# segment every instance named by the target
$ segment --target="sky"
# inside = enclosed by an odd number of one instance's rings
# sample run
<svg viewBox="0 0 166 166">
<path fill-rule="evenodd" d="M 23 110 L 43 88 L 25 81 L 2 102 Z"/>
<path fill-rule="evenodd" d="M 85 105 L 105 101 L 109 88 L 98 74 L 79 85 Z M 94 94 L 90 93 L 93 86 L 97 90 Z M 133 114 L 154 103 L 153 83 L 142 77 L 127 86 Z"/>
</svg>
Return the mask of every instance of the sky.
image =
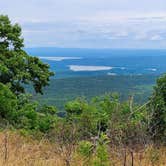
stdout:
<svg viewBox="0 0 166 166">
<path fill-rule="evenodd" d="M 19 23 L 21 26 L 25 44 L 26 47 L 50 47 L 95 48 L 166 48 L 166 0 L 27 0 L 0 0 L 0 14 L 4 14 L 9 16 L 13 23 Z"/>
</svg>

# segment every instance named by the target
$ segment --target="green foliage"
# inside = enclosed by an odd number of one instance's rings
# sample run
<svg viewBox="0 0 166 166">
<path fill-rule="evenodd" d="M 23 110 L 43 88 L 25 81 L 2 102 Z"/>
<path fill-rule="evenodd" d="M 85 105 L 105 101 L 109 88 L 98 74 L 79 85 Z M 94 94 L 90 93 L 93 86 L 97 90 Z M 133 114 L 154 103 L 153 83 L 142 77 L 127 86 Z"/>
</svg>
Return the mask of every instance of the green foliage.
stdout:
<svg viewBox="0 0 166 166">
<path fill-rule="evenodd" d="M 109 141 L 108 137 L 104 134 L 102 133 L 97 143 L 96 152 L 96 158 L 94 162 L 94 166 L 109 166 L 109 164 L 110 166 L 108 153 L 107 146 L 109 142 Z"/>
<path fill-rule="evenodd" d="M 152 115 L 151 120 L 150 127 L 149 125 L 149 130 L 150 134 L 155 141 L 157 142 L 159 140 L 163 142 L 165 142 L 166 138 L 166 127 L 165 129 L 166 123 L 166 75 L 164 75 L 158 79 L 157 82 L 156 86 L 154 87 L 154 91 L 152 97 L 150 99 L 149 109 Z"/>
<path fill-rule="evenodd" d="M 132 99 L 131 101 L 122 103 L 116 106 L 115 110 L 110 118 L 108 129 L 109 136 L 111 140 L 112 143 L 114 143 L 119 146 L 125 146 L 123 147 L 130 146 L 130 148 L 132 148 L 136 147 L 136 145 L 142 145 L 146 142 L 143 141 L 146 140 L 146 136 L 147 132 L 146 131 L 147 127 L 147 123 L 146 119 L 147 117 L 146 110 L 147 112 L 146 108 L 141 107 L 143 108 L 137 106 L 137 105 L 132 104 Z"/>
<path fill-rule="evenodd" d="M 44 106 L 41 108 L 39 108 L 38 103 L 32 101 L 29 94 L 25 93 L 25 84 L 32 85 L 37 93 L 42 93 L 42 88 L 48 85 L 50 76 L 54 75 L 49 70 L 49 66 L 40 61 L 37 57 L 33 57 L 28 55 L 23 49 L 24 44 L 23 43 L 23 39 L 21 36 L 21 27 L 17 24 L 12 24 L 8 17 L 9 16 L 0 15 L 0 118 L 7 121 L 16 128 L 26 130 L 46 132 L 53 127 L 57 119 L 56 112 L 57 111 L 55 107 L 48 106 Z"/>
<path fill-rule="evenodd" d="M 108 126 L 109 121 L 112 116 L 112 114 L 116 111 L 119 104 L 120 104 L 119 101 L 119 97 L 117 93 L 111 93 L 113 94 L 109 93 L 111 94 L 107 94 L 103 96 L 94 98 L 92 101 L 93 105 L 97 108 L 97 112 L 96 112 L 98 115 L 98 129 L 101 131 L 105 132 Z"/>
<path fill-rule="evenodd" d="M 16 94 L 20 93 L 25 92 L 24 85 L 25 84 L 32 84 L 36 92 L 41 93 L 42 93 L 42 88 L 47 85 L 49 81 L 49 77 L 53 75 L 53 73 L 49 71 L 49 67 L 47 64 L 43 64 L 38 58 L 29 56 L 22 48 L 23 48 L 23 39 L 21 36 L 21 27 L 17 24 L 12 25 L 11 22 L 7 16 L 1 15 L 0 16 L 0 82 L 5 84 L 9 83 L 10 85 L 11 90 Z"/>
<path fill-rule="evenodd" d="M 68 115 L 80 115 L 87 106 L 86 102 L 82 99 L 76 99 L 76 100 L 69 102 L 65 105 L 65 109 Z"/>
<path fill-rule="evenodd" d="M 56 115 L 57 111 L 57 108 L 54 106 L 43 105 L 39 110 L 39 112 L 46 114 L 55 115 Z"/>
<path fill-rule="evenodd" d="M 137 103 L 142 104 L 147 101 L 152 92 L 153 88 L 153 86 L 155 83 L 156 76 L 152 75 L 132 76 L 125 75 L 127 76 L 108 76 L 86 77 L 82 77 L 78 78 L 76 77 L 60 79 L 54 79 L 54 78 L 50 80 L 50 85 L 45 88 L 44 89 L 44 95 L 40 95 L 40 94 L 34 97 L 34 99 L 39 101 L 41 104 L 54 105 L 59 109 L 64 112 L 64 106 L 67 102 L 79 97 L 84 97 L 89 101 L 94 97 L 104 95 L 105 93 L 112 92 L 116 92 L 120 94 L 120 101 L 126 101 L 130 95 L 134 95 L 134 101 Z"/>
<path fill-rule="evenodd" d="M 13 111 L 15 111 L 15 110 L 17 107 L 17 102 L 16 97 L 11 91 L 8 86 L 4 85 L 1 82 L 0 84 L 0 116 L 2 119 L 6 118 L 4 119 L 9 119 Z"/>
<path fill-rule="evenodd" d="M 51 111 L 48 113 L 49 112 L 43 113 L 39 113 L 41 112 L 38 103 L 30 101 L 29 96 L 30 95 L 27 95 L 23 94 L 17 97 L 14 95 L 8 87 L 0 83 L 0 110 L 1 122 L 3 118 L 4 119 L 7 120 L 9 124 L 14 125 L 12 126 L 18 129 L 30 130 L 34 131 L 47 132 L 52 128 L 54 127 L 58 119 L 56 115 L 50 114 L 56 109 L 53 107 L 49 107 L 49 106 L 46 108 L 50 108 Z"/>
<path fill-rule="evenodd" d="M 107 151 L 107 147 L 104 145 L 98 145 L 96 151 L 96 158 L 93 165 L 96 166 L 110 166 L 109 161 L 108 152 Z"/>
<path fill-rule="evenodd" d="M 48 109 L 49 108 L 49 106 L 45 108 L 47 108 L 48 110 L 46 111 L 45 109 L 46 112 L 43 111 L 43 107 L 41 111 L 37 103 L 33 103 L 32 102 L 28 103 L 24 103 L 24 104 L 21 109 L 16 112 L 16 114 L 15 118 L 16 122 L 15 123 L 18 128 L 23 128 L 29 130 L 38 130 L 45 133 L 46 132 L 47 132 L 54 127 L 55 123 L 56 123 L 58 118 L 57 117 L 55 114 L 52 114 L 55 109 L 55 108 L 50 107 L 51 108 L 51 109 Z M 41 112 L 43 113 L 40 113 Z"/>
<path fill-rule="evenodd" d="M 89 103 L 83 99 L 76 99 L 76 100 L 68 102 L 65 107 L 66 109 L 67 114 L 66 118 L 71 121 L 72 121 L 78 125 L 80 129 L 80 133 L 83 138 L 89 138 L 92 136 L 93 136 L 97 135 L 99 124 L 101 124 L 101 122 L 106 123 L 104 122 L 107 116 L 107 114 L 106 113 L 102 111 L 97 108 L 96 103 L 92 102 L 93 103 Z"/>
<path fill-rule="evenodd" d="M 80 131 L 82 138 L 87 139 L 88 139 L 93 136 L 97 135 L 97 128 L 99 116 L 98 118 L 99 113 L 98 115 L 97 110 L 94 106 L 93 106 L 89 104 L 87 108 L 83 110 L 82 114 L 79 117 L 79 125 Z"/>
<path fill-rule="evenodd" d="M 43 132 L 44 133 L 45 133 L 54 128 L 55 128 L 56 124 L 58 120 L 59 119 L 55 116 L 50 115 L 46 115 L 44 116 L 39 116 L 38 121 L 38 127 L 39 131 Z"/>
<path fill-rule="evenodd" d="M 37 118 L 37 114 L 36 110 L 37 108 L 37 104 L 35 103 L 24 103 L 20 109 L 16 110 L 12 113 L 12 117 L 11 122 L 16 128 L 21 128 L 33 130 L 37 129 L 37 122 L 38 124 Z"/>
<path fill-rule="evenodd" d="M 77 124 L 79 128 L 79 132 L 82 138 L 89 138 L 93 135 L 96 135 L 97 131 L 97 124 L 98 120 L 97 113 L 97 109 L 93 106 L 88 103 L 83 99 L 80 98 L 73 101 L 68 102 L 65 107 L 67 112 L 66 117 L 67 121 L 71 121 L 73 123 Z"/>
<path fill-rule="evenodd" d="M 81 141 L 78 146 L 78 150 L 79 154 L 80 154 L 84 157 L 86 158 L 90 158 L 92 156 L 93 152 L 93 144 L 91 142 L 87 141 Z"/>
<path fill-rule="evenodd" d="M 78 152 L 81 156 L 85 158 L 85 165 L 102 166 L 108 166 L 110 165 L 108 153 L 107 147 L 108 148 L 109 139 L 105 134 L 101 133 L 100 137 L 96 140 L 96 143 L 92 143 L 89 141 L 81 141 L 78 146 Z"/>
</svg>

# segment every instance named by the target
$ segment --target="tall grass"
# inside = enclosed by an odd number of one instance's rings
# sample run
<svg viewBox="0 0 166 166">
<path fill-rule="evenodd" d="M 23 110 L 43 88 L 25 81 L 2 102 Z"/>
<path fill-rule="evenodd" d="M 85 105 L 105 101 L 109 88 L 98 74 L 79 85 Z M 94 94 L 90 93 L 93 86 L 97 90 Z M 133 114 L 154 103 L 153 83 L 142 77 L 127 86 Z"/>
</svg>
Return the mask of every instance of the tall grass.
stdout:
<svg viewBox="0 0 166 166">
<path fill-rule="evenodd" d="M 45 139 L 39 140 L 35 140 L 30 137 L 26 136 L 26 137 L 19 134 L 15 132 L 7 131 L 3 132 L 0 132 L 0 166 L 65 166 L 65 162 L 63 156 L 63 154 L 58 154 L 57 152 L 57 148 L 56 143 L 51 143 L 47 140 Z M 138 153 L 134 153 L 134 166 L 166 166 L 166 147 L 154 148 L 152 145 L 148 147 L 143 151 L 139 151 Z M 108 149 L 110 161 L 110 166 L 124 166 L 124 156 L 123 149 L 113 148 Z M 83 166 L 85 162 L 84 161 L 76 152 L 73 152 L 73 154 L 71 162 L 71 166 Z M 125 158 L 126 162 L 126 166 L 130 166 L 131 164 L 131 157 L 130 153 L 127 149 Z"/>
</svg>

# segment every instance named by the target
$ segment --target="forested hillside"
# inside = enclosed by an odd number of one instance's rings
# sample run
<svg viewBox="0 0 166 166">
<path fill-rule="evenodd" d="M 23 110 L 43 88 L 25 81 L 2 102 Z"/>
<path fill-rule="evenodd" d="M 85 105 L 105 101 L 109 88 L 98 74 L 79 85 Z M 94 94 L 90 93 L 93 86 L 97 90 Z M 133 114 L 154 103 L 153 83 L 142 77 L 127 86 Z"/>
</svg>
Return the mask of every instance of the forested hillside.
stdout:
<svg viewBox="0 0 166 166">
<path fill-rule="evenodd" d="M 119 93 L 121 101 L 128 100 L 129 96 L 133 96 L 136 103 L 142 104 L 147 101 L 152 92 L 153 87 L 157 78 L 157 76 L 151 75 L 144 75 L 140 76 L 134 75 L 130 75 L 132 76 L 108 76 L 86 77 L 76 77 L 60 79 L 52 79 L 50 80 L 50 84 L 48 87 L 44 88 L 44 95 L 37 95 L 36 97 L 35 93 L 33 98 L 38 100 L 41 104 L 48 104 L 55 105 L 60 109 L 64 109 L 63 107 L 66 101 L 72 100 L 78 97 L 82 97 L 87 99 L 88 100 L 96 96 L 101 96 L 107 93 L 115 92 Z"/>
</svg>

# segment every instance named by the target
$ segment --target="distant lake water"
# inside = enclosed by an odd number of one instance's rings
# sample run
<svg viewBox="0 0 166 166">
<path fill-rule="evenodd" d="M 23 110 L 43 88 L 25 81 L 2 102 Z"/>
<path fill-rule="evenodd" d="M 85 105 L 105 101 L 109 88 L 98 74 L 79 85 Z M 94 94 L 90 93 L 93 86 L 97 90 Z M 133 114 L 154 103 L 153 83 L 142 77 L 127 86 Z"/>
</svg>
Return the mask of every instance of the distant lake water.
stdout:
<svg viewBox="0 0 166 166">
<path fill-rule="evenodd" d="M 28 54 L 39 57 L 42 61 L 49 64 L 51 68 L 56 74 L 55 78 L 77 77 L 84 76 L 91 76 L 112 75 L 110 76 L 119 75 L 160 75 L 166 72 L 166 50 L 149 50 L 119 49 L 77 49 L 55 48 L 27 48 L 26 50 Z"/>
</svg>

